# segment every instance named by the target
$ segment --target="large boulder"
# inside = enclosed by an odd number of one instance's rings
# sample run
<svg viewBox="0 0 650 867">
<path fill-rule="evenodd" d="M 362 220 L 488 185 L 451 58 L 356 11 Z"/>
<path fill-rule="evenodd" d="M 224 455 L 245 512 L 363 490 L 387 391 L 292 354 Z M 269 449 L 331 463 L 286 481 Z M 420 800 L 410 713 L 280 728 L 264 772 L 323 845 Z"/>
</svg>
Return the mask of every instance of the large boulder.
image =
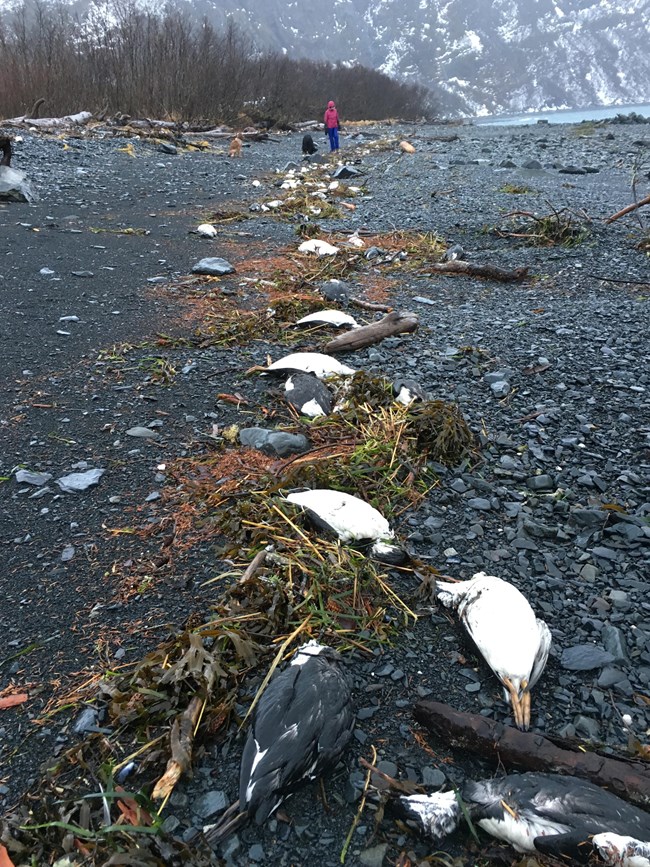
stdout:
<svg viewBox="0 0 650 867">
<path fill-rule="evenodd" d="M 36 201 L 38 197 L 31 185 L 24 172 L 5 165 L 0 165 L 0 200 L 6 201 L 25 202 L 31 203 Z"/>
</svg>

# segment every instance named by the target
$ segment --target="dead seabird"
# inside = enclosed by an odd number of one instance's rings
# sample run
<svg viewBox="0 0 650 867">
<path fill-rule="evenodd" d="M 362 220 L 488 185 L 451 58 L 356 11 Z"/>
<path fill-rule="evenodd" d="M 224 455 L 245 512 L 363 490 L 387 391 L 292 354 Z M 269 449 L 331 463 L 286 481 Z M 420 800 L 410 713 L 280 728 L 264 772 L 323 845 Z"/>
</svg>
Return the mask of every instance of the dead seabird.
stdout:
<svg viewBox="0 0 650 867">
<path fill-rule="evenodd" d="M 308 781 L 317 779 L 337 764 L 350 738 L 354 723 L 350 687 L 341 664 L 341 657 L 335 650 L 311 640 L 298 650 L 287 667 L 273 678 L 258 703 L 244 749 L 240 769 L 239 799 L 226 812 L 219 822 L 205 833 L 209 843 L 218 843 L 251 818 L 260 826 L 277 808 L 287 796 Z"/>
<path fill-rule="evenodd" d="M 347 493 L 330 489 L 314 489 L 287 495 L 286 500 L 304 508 L 315 523 L 332 532 L 344 543 L 372 543 L 369 552 L 373 556 L 380 561 L 392 564 L 403 563 L 407 556 L 403 549 L 393 543 L 395 534 L 386 518 L 376 509 L 361 499 Z"/>
<path fill-rule="evenodd" d="M 528 601 L 516 587 L 500 578 L 479 572 L 471 580 L 455 583 L 436 581 L 436 596 L 445 606 L 456 608 L 461 621 L 480 652 L 492 670 L 503 684 L 506 700 L 510 700 L 516 724 L 520 729 L 528 729 L 530 722 L 530 691 L 541 675 L 546 664 L 551 644 L 551 635 L 548 626 L 536 617 Z"/>
<path fill-rule="evenodd" d="M 324 416 L 331 413 L 333 403 L 332 396 L 328 389 L 316 376 L 309 374 L 295 374 L 287 379 L 285 386 L 285 398 L 301 415 L 313 418 Z"/>
<path fill-rule="evenodd" d="M 426 393 L 416 381 L 411 379 L 404 379 L 398 378 L 392 384 L 393 391 L 396 402 L 409 406 L 416 401 L 425 401 L 427 397 Z"/>
<path fill-rule="evenodd" d="M 306 373 L 311 373 L 321 379 L 333 376 L 354 376 L 355 370 L 343 364 L 333 357 L 322 353 L 300 352 L 290 354 L 274 362 L 262 371 L 268 373 L 286 373 L 292 371 Z"/>
<path fill-rule="evenodd" d="M 465 809 L 472 822 L 494 837 L 510 844 L 519 852 L 539 851 L 559 857 L 563 856 L 574 857 L 581 851 L 612 852 L 607 857 L 620 859 L 605 862 L 633 867 L 634 861 L 620 861 L 624 843 L 613 835 L 631 836 L 635 844 L 650 838 L 650 815 L 588 781 L 566 775 L 537 773 L 523 773 L 487 780 L 466 782 L 459 792 L 440 792 L 427 795 L 400 796 L 395 808 L 418 826 L 420 830 L 436 839 L 446 836 L 460 824 Z"/>
<path fill-rule="evenodd" d="M 340 328 L 358 328 L 359 326 L 355 319 L 351 315 L 335 309 L 328 309 L 314 312 L 303 317 L 294 324 L 299 325 L 327 325 Z"/>
</svg>

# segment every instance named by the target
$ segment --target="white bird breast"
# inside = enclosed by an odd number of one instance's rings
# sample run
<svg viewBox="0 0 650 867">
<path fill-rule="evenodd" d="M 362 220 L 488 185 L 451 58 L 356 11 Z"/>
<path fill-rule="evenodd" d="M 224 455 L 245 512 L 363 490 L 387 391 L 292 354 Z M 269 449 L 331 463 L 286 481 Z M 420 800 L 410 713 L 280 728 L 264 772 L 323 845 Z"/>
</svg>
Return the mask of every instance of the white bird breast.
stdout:
<svg viewBox="0 0 650 867">
<path fill-rule="evenodd" d="M 373 507 L 362 500 L 347 493 L 326 489 L 316 489 L 311 491 L 289 494 L 286 499 L 313 512 L 333 530 L 343 543 L 370 539 L 391 539 L 395 536 L 387 520 Z"/>
<path fill-rule="evenodd" d="M 328 309 L 314 312 L 303 317 L 295 323 L 297 325 L 312 324 L 328 324 L 339 327 L 346 326 L 353 328 L 359 327 L 355 319 L 350 315 L 338 310 Z"/>
<path fill-rule="evenodd" d="M 320 353 L 306 353 L 292 353 L 272 363 L 267 369 L 268 371 L 297 370 L 307 373 L 312 373 L 320 378 L 331 376 L 349 376 L 355 374 L 355 370 L 343 364 L 333 357 Z"/>
<path fill-rule="evenodd" d="M 509 843 L 517 852 L 535 852 L 534 838 L 540 836 L 554 835 L 564 833 L 570 830 L 569 826 L 564 826 L 559 823 L 548 821 L 538 816 L 531 818 L 520 815 L 516 820 L 507 810 L 503 810 L 503 819 L 489 818 L 480 819 L 477 824 L 491 836 Z"/>
<path fill-rule="evenodd" d="M 536 616 L 525 597 L 513 585 L 492 576 L 484 576 L 491 581 L 477 581 L 458 605 L 458 612 L 478 648 L 496 675 L 528 680 L 540 646 L 540 628 Z"/>
</svg>

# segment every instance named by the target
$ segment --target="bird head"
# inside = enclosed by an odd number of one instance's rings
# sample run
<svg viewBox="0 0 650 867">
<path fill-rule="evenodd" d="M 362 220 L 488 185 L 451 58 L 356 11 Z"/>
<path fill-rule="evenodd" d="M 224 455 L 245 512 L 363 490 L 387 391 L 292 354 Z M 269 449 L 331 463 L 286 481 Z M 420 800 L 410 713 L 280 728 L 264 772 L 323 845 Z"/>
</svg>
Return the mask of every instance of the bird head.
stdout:
<svg viewBox="0 0 650 867">
<path fill-rule="evenodd" d="M 650 859 L 650 844 L 645 844 L 631 837 L 619 835 L 614 833 L 604 832 L 593 836 L 592 843 L 604 863 L 610 867 L 622 867 L 626 865 L 638 863 L 632 858 L 639 853 L 639 849 L 648 848 L 645 858 Z M 644 864 L 640 859 L 639 864 Z"/>
<path fill-rule="evenodd" d="M 319 655 L 324 651 L 330 649 L 326 646 L 320 644 L 317 640 L 313 639 L 301 646 L 296 652 L 291 660 L 291 665 L 303 665 L 311 658 Z"/>
<path fill-rule="evenodd" d="M 501 678 L 504 688 L 504 694 L 505 700 L 510 702 L 512 708 L 516 726 L 521 730 L 526 731 L 530 725 L 530 715 L 531 701 L 529 689 L 529 683 L 526 677 L 511 676 Z"/>
<path fill-rule="evenodd" d="M 435 839 L 439 839 L 449 834 L 458 826 L 461 816 L 460 806 L 455 793 L 456 792 L 439 792 L 426 795 L 420 794 L 399 797 L 394 805 L 396 812 L 401 813 L 404 818 L 417 824 L 422 831 Z"/>
</svg>

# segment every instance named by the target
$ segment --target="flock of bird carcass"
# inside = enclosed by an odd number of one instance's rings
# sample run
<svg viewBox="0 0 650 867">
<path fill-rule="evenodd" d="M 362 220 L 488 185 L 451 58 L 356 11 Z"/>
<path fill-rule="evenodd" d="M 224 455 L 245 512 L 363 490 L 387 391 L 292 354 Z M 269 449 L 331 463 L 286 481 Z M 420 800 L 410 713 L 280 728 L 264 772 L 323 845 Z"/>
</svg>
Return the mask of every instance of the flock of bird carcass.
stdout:
<svg viewBox="0 0 650 867">
<path fill-rule="evenodd" d="M 465 816 L 493 837 L 507 842 L 520 852 L 540 852 L 583 861 L 591 858 L 622 867 L 650 867 L 650 815 L 587 781 L 555 774 L 523 773 L 465 784 L 460 792 L 438 792 L 426 795 L 396 795 L 390 799 L 394 811 L 435 840 L 453 832 Z M 261 825 L 289 795 L 307 781 L 320 777 L 338 763 L 352 734 L 354 719 L 351 690 L 337 651 L 311 640 L 297 651 L 286 668 L 273 677 L 257 706 L 241 760 L 239 798 L 204 835 L 211 844 L 219 843 L 250 819 Z M 501 683 L 519 729 L 528 729 L 530 722 L 530 692 L 545 668 L 552 640 L 548 625 L 537 618 L 525 596 L 506 580 L 480 572 L 467 581 L 437 582 L 436 595 L 441 604 L 455 609 L 470 637 Z M 346 493 L 325 488 L 288 494 L 287 500 L 303 508 L 314 523 L 334 533 L 342 543 L 367 543 L 370 555 L 386 563 L 401 563 L 408 556 L 395 542 L 395 534 L 386 518 L 365 501 Z M 290 354 L 264 369 L 268 373 L 288 375 L 284 395 L 304 415 L 321 416 L 331 411 L 331 395 L 321 380 L 333 376 L 350 376 L 356 372 L 328 355 L 307 352 Z M 415 398 L 416 383 L 395 384 L 396 399 L 407 404 Z M 308 317 L 308 324 L 337 322 L 344 314 L 339 311 L 322 311 Z"/>
</svg>

